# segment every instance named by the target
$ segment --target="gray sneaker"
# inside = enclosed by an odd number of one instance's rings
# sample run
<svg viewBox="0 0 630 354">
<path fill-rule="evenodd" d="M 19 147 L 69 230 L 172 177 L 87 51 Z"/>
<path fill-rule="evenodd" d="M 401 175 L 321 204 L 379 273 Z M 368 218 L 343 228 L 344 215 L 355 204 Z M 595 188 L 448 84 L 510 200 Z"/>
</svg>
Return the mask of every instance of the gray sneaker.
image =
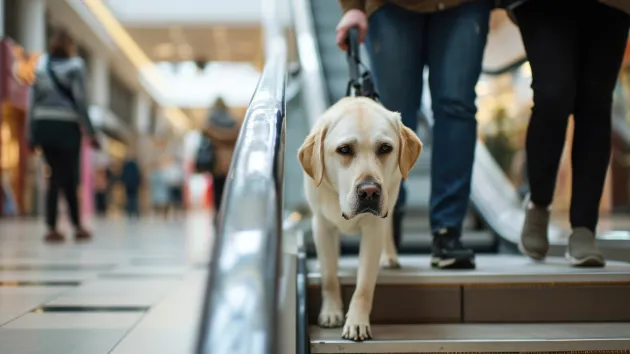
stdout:
<svg viewBox="0 0 630 354">
<path fill-rule="evenodd" d="M 566 256 L 570 261 L 572 266 L 579 267 L 605 267 L 605 260 L 602 254 L 596 246 L 595 238 L 595 234 L 587 228 L 579 227 L 574 229 L 570 236 Z"/>
<path fill-rule="evenodd" d="M 519 249 L 522 253 L 535 260 L 540 261 L 544 260 L 549 250 L 548 232 L 548 228 L 550 216 L 550 212 L 548 208 L 543 208 L 535 206 L 532 208 L 527 208 L 526 211 L 525 221 L 523 226 L 519 245 Z"/>
</svg>

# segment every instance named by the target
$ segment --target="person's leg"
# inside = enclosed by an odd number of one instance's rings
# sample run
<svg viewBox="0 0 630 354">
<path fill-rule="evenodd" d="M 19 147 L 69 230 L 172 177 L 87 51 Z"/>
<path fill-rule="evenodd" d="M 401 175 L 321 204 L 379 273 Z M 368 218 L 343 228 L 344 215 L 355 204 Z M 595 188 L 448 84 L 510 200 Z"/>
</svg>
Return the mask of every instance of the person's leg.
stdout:
<svg viewBox="0 0 630 354">
<path fill-rule="evenodd" d="M 68 172 L 63 183 L 63 190 L 67 203 L 70 218 L 75 229 L 75 238 L 78 240 L 88 239 L 92 236 L 85 230 L 84 230 L 81 222 L 78 197 L 79 178 L 80 166 L 80 147 L 68 148 L 64 149 L 64 167 Z"/>
<path fill-rule="evenodd" d="M 131 202 L 132 204 L 130 192 L 128 188 L 125 188 L 125 204 L 124 208 L 128 218 L 131 216 Z"/>
<path fill-rule="evenodd" d="M 423 58 L 422 41 L 426 16 L 406 10 L 392 4 L 385 4 L 370 17 L 366 42 L 366 46 L 369 56 L 376 89 L 380 96 L 380 100 L 387 109 L 401 113 L 403 124 L 415 131 L 418 124 L 417 117 L 421 100 L 423 80 Z M 394 237 L 396 247 L 400 246 L 401 236 L 402 210 L 406 202 L 406 189 L 404 183 L 401 187 L 396 206 L 392 216 Z"/>
<path fill-rule="evenodd" d="M 50 175 L 48 183 L 48 188 L 46 196 L 46 224 L 48 229 L 48 233 L 46 237 L 46 241 L 63 241 L 64 237 L 57 230 L 58 202 L 58 197 L 64 177 L 63 160 L 63 156 L 55 147 L 43 147 L 43 153 L 47 164 L 50 170 Z"/>
<path fill-rule="evenodd" d="M 575 8 L 558 1 L 532 0 L 514 9 L 515 14 L 532 71 L 533 106 L 526 139 L 527 178 L 529 183 L 531 204 L 528 206 L 520 242 L 521 251 L 535 260 L 541 260 L 545 258 L 549 248 L 548 237 L 549 209 L 552 202 L 556 181 L 556 177 L 564 145 L 569 115 L 573 112 L 574 108 L 576 78 L 578 74 L 577 65 L 577 46 L 580 39 L 577 32 L 577 20 Z"/>
<path fill-rule="evenodd" d="M 612 99 L 627 40 L 630 21 L 627 14 L 597 2 L 585 2 L 583 6 L 579 23 L 579 76 L 577 82 L 574 116 L 574 135 L 572 149 L 572 195 L 570 217 L 573 233 L 570 238 L 568 253 L 573 264 L 579 266 L 604 266 L 604 258 L 595 245 L 595 235 L 600 203 L 611 153 L 611 121 Z"/>
<path fill-rule="evenodd" d="M 125 207 L 127 215 L 130 218 L 137 216 L 136 204 L 137 200 L 137 193 L 134 189 L 130 188 L 126 188 L 126 202 Z"/>
<path fill-rule="evenodd" d="M 140 191 L 138 190 L 137 189 L 133 195 L 133 206 L 132 204 L 133 213 L 136 218 L 140 218 Z"/>
<path fill-rule="evenodd" d="M 98 216 L 101 217 L 105 215 L 106 207 L 106 199 L 105 192 L 103 191 L 99 191 L 95 193 L 95 201 L 96 211 Z"/>
<path fill-rule="evenodd" d="M 466 215 L 469 203 L 471 179 L 477 133 L 475 88 L 481 72 L 483 55 L 487 39 L 491 2 L 484 0 L 464 4 L 452 9 L 431 15 L 428 24 L 428 54 L 429 80 L 434 118 L 431 172 L 431 190 L 430 213 L 431 228 L 434 235 L 432 265 L 441 268 L 474 268 L 474 254 L 472 250 L 464 249 L 459 240 L 461 236 L 463 221 Z"/>
</svg>

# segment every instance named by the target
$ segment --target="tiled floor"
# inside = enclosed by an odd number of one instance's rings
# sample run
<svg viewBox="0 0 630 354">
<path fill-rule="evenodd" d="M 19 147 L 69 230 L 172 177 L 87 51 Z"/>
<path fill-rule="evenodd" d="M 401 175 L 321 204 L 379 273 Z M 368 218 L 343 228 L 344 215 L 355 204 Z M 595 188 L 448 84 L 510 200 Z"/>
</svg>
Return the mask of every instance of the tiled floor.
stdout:
<svg viewBox="0 0 630 354">
<path fill-rule="evenodd" d="M 201 302 L 204 291 L 212 237 L 211 221 L 207 213 L 198 212 L 178 220 L 164 221 L 149 218 L 134 222 L 122 220 L 93 221 L 95 240 L 81 245 L 70 241 L 61 245 L 47 245 L 42 242 L 43 229 L 41 223 L 34 221 L 0 220 L 0 353 L 21 354 L 125 354 L 129 353 L 182 354 L 193 352 L 198 326 Z"/>
</svg>

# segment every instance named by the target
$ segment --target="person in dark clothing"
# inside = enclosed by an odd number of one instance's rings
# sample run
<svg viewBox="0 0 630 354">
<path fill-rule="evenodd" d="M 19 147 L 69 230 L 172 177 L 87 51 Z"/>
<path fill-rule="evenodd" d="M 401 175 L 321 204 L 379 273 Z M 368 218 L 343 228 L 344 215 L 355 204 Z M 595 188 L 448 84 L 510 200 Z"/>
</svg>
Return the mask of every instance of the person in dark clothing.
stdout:
<svg viewBox="0 0 630 354">
<path fill-rule="evenodd" d="M 129 217 L 139 217 L 140 215 L 139 195 L 142 182 L 142 175 L 137 161 L 133 158 L 129 157 L 125 161 L 122 168 L 121 180 L 125 189 L 126 199 L 126 211 Z"/>
<path fill-rule="evenodd" d="M 521 236 L 521 251 L 535 260 L 543 260 L 549 251 L 548 227 L 557 174 L 564 146 L 569 116 L 573 113 L 574 135 L 572 147 L 572 197 L 570 209 L 571 234 L 566 255 L 574 266 L 605 266 L 605 261 L 595 242 L 600 200 L 602 195 L 611 152 L 611 114 L 613 93 L 622 61 L 630 26 L 630 2 L 617 0 L 596 1 L 592 0 L 573 1 L 569 0 L 520 0 L 513 9 L 513 17 L 519 27 L 532 72 L 533 108 L 526 139 L 527 171 L 531 195 Z"/>
<path fill-rule="evenodd" d="M 233 118 L 229 111 L 228 107 L 220 97 L 212 107 L 203 133 L 210 139 L 213 145 L 214 163 L 212 174 L 213 180 L 213 198 L 215 213 L 219 212 L 224 189 L 226 182 L 233 153 L 240 129 L 240 121 Z M 215 216 L 215 224 L 217 219 Z"/>
<path fill-rule="evenodd" d="M 46 224 L 49 229 L 44 239 L 49 242 L 59 242 L 64 240 L 64 236 L 57 230 L 58 197 L 59 191 L 63 193 L 67 202 L 71 220 L 74 227 L 76 240 L 88 240 L 92 235 L 83 228 L 80 218 L 78 196 L 80 153 L 82 138 L 82 129 L 86 133 L 94 149 L 100 147 L 95 137 L 95 131 L 89 119 L 85 94 L 85 65 L 81 58 L 74 56 L 75 44 L 71 36 L 62 29 L 54 32 L 49 42 L 49 52 L 39 58 L 36 68 L 36 79 L 30 90 L 28 116 L 29 125 L 27 141 L 31 149 L 40 147 L 51 171 L 46 200 Z"/>
<path fill-rule="evenodd" d="M 108 200 L 110 189 L 112 177 L 111 171 L 109 167 L 104 167 L 95 172 L 95 203 L 96 211 L 97 215 L 102 217 L 107 215 L 108 204 Z"/>
</svg>

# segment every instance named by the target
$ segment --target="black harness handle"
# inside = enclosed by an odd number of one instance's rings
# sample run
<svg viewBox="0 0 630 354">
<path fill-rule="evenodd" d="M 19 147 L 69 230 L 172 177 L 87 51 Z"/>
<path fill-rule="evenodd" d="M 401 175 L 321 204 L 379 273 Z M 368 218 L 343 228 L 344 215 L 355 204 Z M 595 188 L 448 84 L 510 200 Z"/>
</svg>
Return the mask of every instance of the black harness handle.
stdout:
<svg viewBox="0 0 630 354">
<path fill-rule="evenodd" d="M 362 96 L 377 100 L 379 96 L 375 89 L 373 81 L 370 72 L 360 59 L 360 53 L 359 32 L 358 28 L 354 27 L 348 30 L 347 42 L 348 46 L 347 57 L 346 56 L 349 72 L 349 81 L 347 87 L 346 96 Z M 360 72 L 363 68 L 363 73 Z"/>
</svg>

